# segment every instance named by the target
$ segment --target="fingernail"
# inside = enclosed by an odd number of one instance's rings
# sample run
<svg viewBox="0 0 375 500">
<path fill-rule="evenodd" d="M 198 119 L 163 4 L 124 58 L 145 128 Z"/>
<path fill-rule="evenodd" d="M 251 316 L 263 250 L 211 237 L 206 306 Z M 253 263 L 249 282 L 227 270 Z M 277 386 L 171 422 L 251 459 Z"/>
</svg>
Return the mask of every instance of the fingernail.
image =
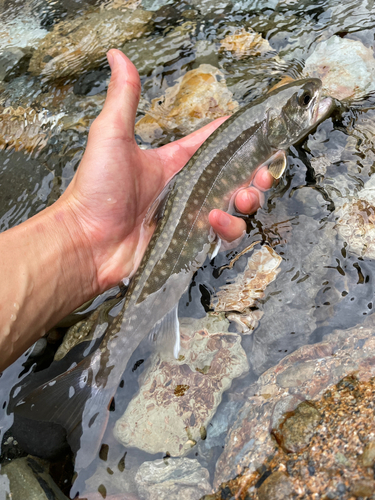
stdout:
<svg viewBox="0 0 375 500">
<path fill-rule="evenodd" d="M 109 65 L 112 71 L 114 62 L 114 57 L 112 53 L 110 52 L 109 52 L 106 54 Z"/>
<path fill-rule="evenodd" d="M 230 225 L 231 221 L 231 219 L 229 215 L 224 213 L 221 213 L 221 214 L 218 221 L 220 226 L 223 227 L 227 227 Z"/>
</svg>

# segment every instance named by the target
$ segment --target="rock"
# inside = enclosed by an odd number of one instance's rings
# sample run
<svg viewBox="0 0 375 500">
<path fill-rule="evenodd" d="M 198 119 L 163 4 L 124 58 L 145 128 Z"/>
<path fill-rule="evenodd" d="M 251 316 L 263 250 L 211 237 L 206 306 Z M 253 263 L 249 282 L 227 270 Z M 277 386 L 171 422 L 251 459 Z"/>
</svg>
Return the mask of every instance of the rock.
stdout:
<svg viewBox="0 0 375 500">
<path fill-rule="evenodd" d="M 222 14 L 228 6 L 231 8 L 230 0 L 190 0 L 189 4 L 193 6 L 198 9 L 203 16 L 214 13 L 217 14 Z"/>
<path fill-rule="evenodd" d="M 160 9 L 162 7 L 166 5 L 174 4 L 174 0 L 142 0 L 142 4 L 143 8 L 149 11 L 156 11 Z"/>
<path fill-rule="evenodd" d="M 152 13 L 140 9 L 123 12 L 113 9 L 83 15 L 71 21 L 64 21 L 55 25 L 53 29 L 41 42 L 31 58 L 29 70 L 34 75 L 41 75 L 47 79 L 55 79 L 80 74 L 87 70 L 93 69 L 104 62 L 106 53 L 110 48 L 122 46 L 125 42 L 143 35 L 146 31 L 152 18 Z"/>
<path fill-rule="evenodd" d="M 315 77 L 322 79 L 323 85 L 323 91 L 329 95 L 340 100 L 358 98 L 374 90 L 375 90 L 375 61 L 372 49 L 366 47 L 359 41 L 332 36 L 329 40 L 320 42 L 316 47 L 313 53 L 306 61 L 304 71 L 304 76 Z"/>
<path fill-rule="evenodd" d="M 270 52 L 274 52 L 268 41 L 263 38 L 259 33 L 253 32 L 247 32 L 245 29 L 235 30 L 234 34 L 226 36 L 220 43 L 219 51 L 230 51 L 236 59 L 241 59 L 252 56 L 259 56 Z"/>
<path fill-rule="evenodd" d="M 287 453 L 294 453 L 302 451 L 309 443 L 321 419 L 321 416 L 319 412 L 312 403 L 306 401 L 301 403 L 291 415 L 288 415 L 284 421 L 280 423 L 279 428 L 272 431 L 278 442 Z"/>
<path fill-rule="evenodd" d="M 106 499 L 112 495 L 119 495 L 121 499 L 127 500 L 131 498 L 137 498 L 137 486 L 135 481 L 135 477 L 139 467 L 128 467 L 128 465 L 123 469 L 116 464 L 108 463 L 106 460 L 105 463 L 101 462 L 90 478 L 85 481 L 85 490 L 84 495 L 80 495 L 80 497 L 84 498 L 93 496 L 98 490 L 106 493 Z M 103 495 L 100 495 L 97 500 L 103 499 Z"/>
<path fill-rule="evenodd" d="M 24 108 L 20 107 L 16 108 L 9 107 L 0 109 L 0 149 L 9 148 L 13 148 L 17 151 L 24 150 L 30 152 L 43 149 L 47 144 L 50 131 L 57 123 L 61 116 L 50 116 L 45 112 L 37 112 L 31 108 Z"/>
<path fill-rule="evenodd" d="M 375 176 L 373 176 L 365 184 L 363 188 L 357 192 L 355 197 L 349 202 L 343 204 L 340 208 L 336 210 L 337 220 L 337 230 L 341 237 L 345 239 L 349 247 L 349 250 L 359 256 L 371 259 L 375 258 Z"/>
<path fill-rule="evenodd" d="M 215 312 L 220 312 L 233 311 L 244 312 L 247 308 L 256 306 L 256 300 L 264 298 L 264 291 L 269 283 L 275 280 L 280 271 L 279 267 L 283 259 L 271 248 L 265 245 L 258 250 L 255 250 L 249 259 L 245 271 L 237 276 L 234 283 L 223 286 L 218 290 L 211 306 L 214 307 Z"/>
<path fill-rule="evenodd" d="M 197 460 L 188 458 L 176 459 L 169 458 L 150 462 L 145 462 L 141 465 L 135 478 L 139 494 L 143 500 L 198 500 L 202 495 L 212 492 L 209 482 L 209 472 L 201 466 Z"/>
<path fill-rule="evenodd" d="M 375 463 L 375 442 L 371 442 L 366 445 L 366 446 L 363 451 L 362 460 L 363 465 L 366 467 L 373 467 Z"/>
<path fill-rule="evenodd" d="M 216 118 L 230 114 L 236 111 L 239 107 L 237 102 L 232 100 L 232 93 L 228 91 L 222 72 L 213 66 L 202 64 L 199 68 L 189 71 L 182 77 L 178 79 L 176 84 L 166 90 L 165 96 L 154 99 L 147 114 L 136 123 L 135 130 L 144 142 L 151 142 L 166 132 L 174 132 L 185 135 L 206 124 Z"/>
<path fill-rule="evenodd" d="M 121 49 L 133 63 L 136 67 L 140 75 L 147 75 L 153 72 L 160 72 L 160 68 L 175 60 L 177 55 L 182 51 L 186 51 L 192 49 L 193 45 L 191 39 L 191 35 L 195 32 L 196 23 L 189 21 L 172 29 L 164 36 L 146 39 L 139 39 L 128 42 Z"/>
<path fill-rule="evenodd" d="M 114 9 L 123 11 L 129 9 L 134 10 L 138 8 L 141 4 L 143 0 L 109 0 L 100 6 L 102 9 L 109 10 Z"/>
<path fill-rule="evenodd" d="M 10 487 L 10 494 L 9 499 L 16 500 L 69 500 L 61 491 L 54 482 L 46 470 L 43 461 L 33 457 L 29 457 L 17 459 L 2 467 L 0 474 L 8 478 Z"/>
<path fill-rule="evenodd" d="M 207 427 L 221 401 L 223 392 L 231 386 L 232 380 L 244 374 L 248 369 L 248 365 L 245 352 L 241 346 L 241 336 L 228 332 L 228 322 L 219 317 L 208 316 L 207 320 L 180 320 L 181 342 L 180 356 L 176 361 L 171 354 L 169 357 L 156 355 L 152 359 L 150 368 L 143 373 L 140 391 L 130 402 L 124 414 L 115 424 L 114 437 L 125 446 L 136 447 L 150 453 L 167 452 L 172 456 L 182 456 L 201 440 L 205 438 Z"/>
<path fill-rule="evenodd" d="M 258 489 L 258 500 L 285 500 L 290 499 L 293 492 L 293 487 L 291 482 L 287 475 L 283 471 L 275 472 L 268 477 Z"/>
<path fill-rule="evenodd" d="M 351 496 L 352 495 L 357 498 L 370 498 L 373 496 L 375 489 L 375 482 L 370 480 L 358 480 L 354 482 L 350 489 Z"/>
<path fill-rule="evenodd" d="M 10 47 L 0 52 L 0 80 L 9 81 L 10 79 L 20 75 L 23 72 L 27 70 L 28 64 L 31 57 L 31 52 L 27 50 L 16 47 Z"/>
<path fill-rule="evenodd" d="M 41 39 L 43 39 L 48 33 L 45 29 L 41 29 L 37 20 L 31 16 L 21 15 L 5 22 L 2 18 L 0 21 L 0 46 L 8 50 L 9 48 L 16 47 L 20 49 L 25 48 L 36 48 Z"/>
<path fill-rule="evenodd" d="M 224 451 L 217 461 L 214 486 L 218 488 L 221 483 L 229 480 L 247 468 L 246 477 L 250 477 L 275 451 L 275 443 L 269 432 L 269 428 L 278 429 L 283 419 L 287 422 L 292 413 L 305 398 L 316 403 L 328 389 L 334 387 L 346 375 L 356 372 L 360 380 L 367 380 L 375 375 L 375 339 L 373 335 L 375 324 L 374 313 L 360 326 L 345 330 L 337 330 L 325 336 L 325 340 L 317 344 L 303 346 L 261 375 L 258 380 L 237 398 L 247 400 L 227 435 Z M 289 430 L 297 430 L 302 441 L 297 440 L 303 445 L 305 436 L 312 431 L 318 420 L 318 413 L 304 406 L 309 414 L 307 428 L 303 426 L 303 415 L 289 422 Z M 353 454 L 356 458 L 363 449 L 363 445 L 356 434 L 352 436 L 354 449 Z M 346 455 L 346 450 L 340 447 L 345 441 L 338 440 L 331 452 Z M 355 412 L 349 416 L 355 423 L 358 418 L 356 411 L 357 405 L 349 406 L 349 410 Z M 316 406 L 317 411 L 322 415 L 328 411 Z M 330 407 L 333 416 L 338 410 Z M 372 411 L 370 406 L 365 412 Z M 349 426 L 346 431 L 351 435 Z M 367 408 L 364 402 L 362 408 Z M 367 421 L 361 417 L 361 422 Z M 349 394 L 349 401 L 353 397 Z M 350 463 L 354 462 L 351 456 Z"/>
</svg>

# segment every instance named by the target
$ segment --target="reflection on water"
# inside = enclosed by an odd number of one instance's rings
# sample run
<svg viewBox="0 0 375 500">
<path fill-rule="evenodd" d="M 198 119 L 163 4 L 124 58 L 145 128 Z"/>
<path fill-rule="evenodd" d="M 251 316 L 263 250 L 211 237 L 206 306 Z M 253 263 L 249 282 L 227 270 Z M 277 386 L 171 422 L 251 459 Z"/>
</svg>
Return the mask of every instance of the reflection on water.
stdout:
<svg viewBox="0 0 375 500">
<path fill-rule="evenodd" d="M 164 364 L 145 343 L 133 354 L 115 398 L 99 456 L 81 475 L 71 491 L 90 498 L 165 499 L 199 499 L 247 468 L 251 472 L 259 468 L 274 445 L 267 430 L 277 416 L 294 410 L 301 399 L 318 399 L 327 388 L 354 370 L 372 375 L 372 317 L 375 267 L 373 262 L 375 189 L 373 185 L 375 110 L 373 94 L 362 96 L 353 74 L 345 82 L 354 89 L 352 95 L 304 141 L 289 150 L 289 170 L 267 197 L 264 207 L 248 220 L 248 234 L 235 251 L 222 253 L 198 271 L 179 305 L 179 316 L 186 318 L 186 358 Z M 85 147 L 89 126 L 102 108 L 110 74 L 104 55 L 111 46 L 121 48 L 133 61 L 140 72 L 143 92 L 137 118 L 147 125 L 136 137 L 142 148 L 155 147 L 175 139 L 228 109 L 204 105 L 218 94 L 201 95 L 196 80 L 191 79 L 187 101 L 171 99 L 177 80 L 196 68 L 200 76 L 209 74 L 232 110 L 265 93 L 285 75 L 296 79 L 303 74 L 304 64 L 318 44 L 332 38 L 357 41 L 368 51 L 374 49 L 375 7 L 372 0 L 342 2 L 337 0 L 301 1 L 254 0 L 134 1 L 25 0 L 0 3 L 0 228 L 1 232 L 27 219 L 55 201 L 71 181 Z M 36 387 L 83 357 L 87 344 L 76 342 L 59 364 L 52 360 L 67 331 L 67 326 L 55 328 L 47 335 L 47 347 L 20 359 L 0 377 L 2 464 L 16 464 L 28 454 L 47 453 L 34 437 L 42 434 L 56 455 L 50 473 L 67 496 L 73 476 L 72 454 L 58 442 L 60 434 L 47 422 L 38 423 L 16 445 L 13 434 L 11 413 L 6 411 L 12 387 L 20 382 Z M 256 250 L 266 243 L 282 258 L 277 276 L 246 314 L 257 311 L 259 324 L 251 334 L 241 336 L 237 324 L 224 316 L 212 317 L 210 305 L 216 291 L 245 271 L 251 252 L 240 257 L 232 269 L 219 270 L 240 251 L 257 241 Z M 268 50 L 233 51 L 228 41 L 239 29 L 260 34 Z M 205 387 L 204 397 L 193 401 L 197 412 L 191 411 L 189 425 L 182 425 L 183 399 L 193 387 Z M 114 439 L 113 428 L 122 422 L 125 411 L 131 426 L 145 425 L 129 438 Z M 172 117 L 177 105 L 182 117 L 161 120 L 157 110 L 167 102 Z M 226 352 L 219 378 L 210 378 L 210 367 Z M 89 329 L 82 316 L 71 337 Z M 159 412 L 154 409 L 173 396 L 172 406 Z M 157 439 L 146 433 L 148 424 L 157 428 Z M 211 342 L 216 345 L 209 356 L 202 345 Z M 198 425 L 200 414 L 210 415 L 205 425 Z M 199 344 L 199 332 L 206 329 L 208 337 Z M 248 494 L 257 499 L 261 483 Z M 269 407 L 256 406 L 263 394 Z M 194 120 L 188 115 L 188 106 L 195 106 Z M 370 71 L 374 62 L 367 59 L 364 71 Z M 108 320 L 108 304 L 99 312 Z M 341 78 L 340 68 L 327 67 Z M 175 446 L 169 459 L 169 439 Z M 349 498 L 349 491 L 342 490 L 341 498 Z M 84 37 L 94 33 L 90 44 Z M 350 466 L 342 459 L 342 470 Z"/>
</svg>

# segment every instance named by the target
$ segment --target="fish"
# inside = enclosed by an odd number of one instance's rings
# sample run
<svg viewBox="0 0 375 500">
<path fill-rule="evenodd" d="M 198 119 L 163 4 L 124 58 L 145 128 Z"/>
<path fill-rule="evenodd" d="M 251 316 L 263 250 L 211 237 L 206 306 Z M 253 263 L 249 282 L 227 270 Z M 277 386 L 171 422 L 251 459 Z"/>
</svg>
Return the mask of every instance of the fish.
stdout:
<svg viewBox="0 0 375 500">
<path fill-rule="evenodd" d="M 203 264 L 207 257 L 213 258 L 217 254 L 221 243 L 212 230 L 207 217 L 214 207 L 230 212 L 235 212 L 234 198 L 239 189 L 248 186 L 258 169 L 266 164 L 274 178 L 280 178 L 287 165 L 286 150 L 307 135 L 332 110 L 333 102 L 330 98 L 322 98 L 322 85 L 320 79 L 304 79 L 286 85 L 244 106 L 227 120 L 206 140 L 180 172 L 173 176 L 151 206 L 143 222 L 144 226 L 155 226 L 155 230 L 138 268 L 131 279 L 121 310 L 108 328 L 99 347 L 75 366 L 24 396 L 14 408 L 14 413 L 32 420 L 53 422 L 66 429 L 67 439 L 75 455 L 75 472 L 86 468 L 97 454 L 108 419 L 110 405 L 131 355 L 146 337 L 166 345 L 161 339 L 168 339 L 177 358 L 179 347 L 178 301 L 188 287 L 194 274 Z"/>
</svg>

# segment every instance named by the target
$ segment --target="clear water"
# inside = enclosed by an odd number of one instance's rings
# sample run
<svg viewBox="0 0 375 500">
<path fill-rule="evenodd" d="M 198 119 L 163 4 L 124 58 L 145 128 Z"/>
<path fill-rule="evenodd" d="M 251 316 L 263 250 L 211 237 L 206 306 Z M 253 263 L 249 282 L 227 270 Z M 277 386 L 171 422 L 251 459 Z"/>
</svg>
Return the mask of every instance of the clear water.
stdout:
<svg viewBox="0 0 375 500">
<path fill-rule="evenodd" d="M 279 276 L 268 288 L 259 308 L 265 313 L 253 335 L 244 337 L 242 344 L 248 356 L 251 371 L 243 378 L 236 381 L 225 395 L 219 412 L 225 413 L 231 393 L 238 392 L 289 353 L 305 344 L 318 342 L 331 330 L 360 324 L 364 317 L 372 312 L 374 291 L 375 263 L 350 252 L 345 241 L 337 234 L 335 208 L 355 195 L 374 172 L 375 99 L 371 95 L 343 107 L 321 124 L 309 138 L 289 150 L 289 168 L 279 185 L 267 195 L 266 203 L 248 222 L 248 234 L 239 249 L 258 239 L 270 243 L 283 259 Z M 174 2 L 158 11 L 154 28 L 143 38 L 127 44 L 125 51 L 140 70 L 144 100 L 150 102 L 189 70 L 207 62 L 220 68 L 235 99 L 244 104 L 264 93 L 284 75 L 299 78 L 306 60 L 318 42 L 335 35 L 360 41 L 367 47 L 374 48 L 375 18 L 375 2 L 368 0 L 343 2 L 335 0 L 277 2 L 257 0 L 229 1 L 216 2 Z M 84 150 L 90 124 L 101 110 L 110 72 L 106 62 L 94 69 L 64 80 L 44 81 L 42 77 L 30 75 L 26 69 L 0 84 L 0 107 L 23 108 L 18 127 L 24 127 L 23 146 L 5 145 L 0 151 L 0 232 L 20 223 L 54 202 L 64 190 L 74 174 Z M 2 50 L 12 47 L 36 47 L 39 40 L 61 20 L 72 19 L 96 8 L 94 2 L 32 0 L 28 2 L 3 2 L 0 23 Z M 126 453 L 125 468 L 131 476 L 143 462 L 162 458 L 164 454 L 150 455 L 135 449 L 125 449 L 110 435 L 113 425 L 138 389 L 138 379 L 143 367 L 132 371 L 135 362 L 148 356 L 140 347 L 124 375 L 125 385 L 119 390 L 103 442 L 110 447 L 104 468 L 102 458 L 97 458 L 83 474 L 88 490 L 105 496 L 101 487 L 108 467 L 114 469 Z M 231 254 L 221 254 L 198 272 L 190 289 L 180 301 L 180 316 L 202 317 L 209 308 L 210 297 L 219 286 L 234 278 L 246 261 L 218 277 L 217 269 L 227 262 Z M 262 57 L 237 60 L 227 53 L 218 54 L 218 42 L 237 27 L 252 28 L 269 41 L 280 58 Z M 6 411 L 11 387 L 31 369 L 24 356 L 0 377 L 0 400 L 4 402 L 0 423 L 1 437 L 12 425 L 12 414 Z M 206 456 L 196 446 L 188 456 L 197 459 L 209 472 L 212 480 L 225 435 L 220 446 L 216 444 Z M 165 134 L 152 144 L 140 144 L 144 147 L 154 147 L 178 138 L 178 134 Z M 36 112 L 40 125 L 36 133 L 30 125 Z M 36 359 L 39 372 L 52 359 Z M 117 494 L 119 483 L 113 480 L 113 492 L 106 488 L 106 495 Z M 183 25 L 182 36 L 167 36 Z M 322 176 L 315 168 L 323 164 L 327 166 Z M 143 116 L 145 107 L 143 100 L 138 115 Z M 132 492 L 127 498 L 141 498 L 129 487 Z M 35 147 L 35 134 L 43 147 Z M 10 457 L 3 452 L 4 462 Z"/>
</svg>

